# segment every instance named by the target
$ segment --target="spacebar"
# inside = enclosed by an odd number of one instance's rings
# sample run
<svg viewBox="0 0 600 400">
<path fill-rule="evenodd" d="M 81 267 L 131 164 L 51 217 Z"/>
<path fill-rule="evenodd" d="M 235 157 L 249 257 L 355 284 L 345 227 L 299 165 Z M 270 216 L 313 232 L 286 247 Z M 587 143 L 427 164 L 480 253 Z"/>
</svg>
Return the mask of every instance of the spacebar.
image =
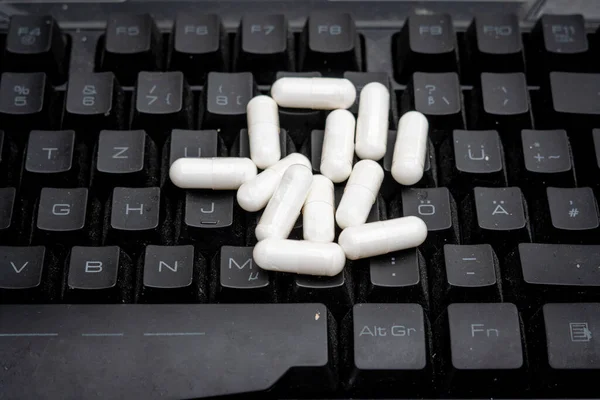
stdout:
<svg viewBox="0 0 600 400">
<path fill-rule="evenodd" d="M 323 304 L 155 305 L 130 304 L 126 305 L 0 305 L 0 398 L 5 399 L 105 399 L 109 398 L 174 399 L 205 397 L 267 390 L 291 369 L 298 366 L 303 373 L 326 373 L 329 362 L 328 353 L 327 309 Z M 285 382 L 301 382 L 303 379 L 289 379 Z"/>
</svg>

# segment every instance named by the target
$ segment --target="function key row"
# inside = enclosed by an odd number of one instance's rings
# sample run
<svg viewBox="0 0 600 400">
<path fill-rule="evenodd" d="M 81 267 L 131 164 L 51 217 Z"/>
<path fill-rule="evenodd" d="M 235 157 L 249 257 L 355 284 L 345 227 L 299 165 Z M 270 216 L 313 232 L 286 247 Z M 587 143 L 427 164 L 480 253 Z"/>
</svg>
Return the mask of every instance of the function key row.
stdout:
<svg viewBox="0 0 600 400">
<path fill-rule="evenodd" d="M 293 33 L 284 15 L 247 14 L 243 17 L 233 40 L 223 26 L 219 17 L 211 14 L 184 14 L 177 18 L 169 35 L 164 35 L 149 14 L 113 14 L 108 18 L 105 33 L 97 45 L 96 71 L 113 71 L 122 85 L 133 85 L 139 71 L 179 70 L 184 73 L 190 84 L 202 84 L 208 71 L 245 71 L 253 73 L 260 84 L 272 83 L 277 71 L 320 71 L 328 74 L 364 70 L 362 42 L 351 15 L 342 13 L 314 13 L 309 16 L 301 32 Z M 394 36 L 392 53 L 395 69 L 395 78 L 401 83 L 407 83 L 414 72 L 459 72 L 468 81 L 477 72 L 527 72 L 529 81 L 538 84 L 539 73 L 553 71 L 589 72 L 600 70 L 593 57 L 592 34 L 588 34 L 583 17 L 579 15 L 544 15 L 529 34 L 523 35 L 516 15 L 478 15 L 464 34 L 455 32 L 451 17 L 446 14 L 410 16 L 400 31 Z M 49 16 L 12 16 L 6 39 L 4 71 L 47 72 L 54 84 L 66 81 L 70 49 L 69 36 L 62 33 L 55 20 Z"/>
</svg>

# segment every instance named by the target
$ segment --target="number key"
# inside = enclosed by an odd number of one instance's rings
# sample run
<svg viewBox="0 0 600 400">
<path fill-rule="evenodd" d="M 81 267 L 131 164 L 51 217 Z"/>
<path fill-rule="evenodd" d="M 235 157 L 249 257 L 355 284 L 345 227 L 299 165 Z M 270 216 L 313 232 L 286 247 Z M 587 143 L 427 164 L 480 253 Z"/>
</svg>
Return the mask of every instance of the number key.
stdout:
<svg viewBox="0 0 600 400">
<path fill-rule="evenodd" d="M 123 127 L 124 111 L 124 95 L 112 72 L 90 73 L 75 72 L 69 76 L 66 105 L 65 125 L 75 129 L 83 128 L 87 141 L 94 140 L 96 135 L 89 135 L 89 130 L 116 129 Z"/>
<path fill-rule="evenodd" d="M 224 73 L 210 72 L 208 76 L 203 98 L 204 106 L 203 108 L 204 112 L 202 119 L 202 129 L 217 129 L 222 134 L 227 145 L 231 145 L 237 135 L 241 129 L 246 127 L 246 106 L 256 91 L 252 73 Z"/>
<path fill-rule="evenodd" d="M 50 94 L 50 89 L 47 82 L 46 74 L 42 73 L 9 73 L 7 72 L 2 74 L 0 82 L 0 118 L 3 122 L 4 128 L 11 131 L 20 133 L 27 132 L 32 129 L 43 129 L 51 125 L 48 114 Z M 23 134 L 19 134 L 16 138 L 20 141 L 24 142 L 26 138 Z"/>
</svg>

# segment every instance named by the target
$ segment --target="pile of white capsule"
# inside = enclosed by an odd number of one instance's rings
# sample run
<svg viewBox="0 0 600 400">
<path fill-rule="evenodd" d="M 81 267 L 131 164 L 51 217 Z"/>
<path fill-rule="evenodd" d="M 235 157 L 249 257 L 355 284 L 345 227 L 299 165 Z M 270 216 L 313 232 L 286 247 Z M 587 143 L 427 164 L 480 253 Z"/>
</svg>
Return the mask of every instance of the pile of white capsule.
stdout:
<svg viewBox="0 0 600 400">
<path fill-rule="evenodd" d="M 416 217 L 406 217 L 371 223 L 366 223 L 370 211 L 377 198 L 385 174 L 378 161 L 384 157 L 387 143 L 390 94 L 385 86 L 376 82 L 369 83 L 361 91 L 357 121 L 347 109 L 355 102 L 356 89 L 348 79 L 322 78 L 281 78 L 272 85 L 271 97 L 262 95 L 253 98 L 247 105 L 247 116 L 250 158 L 180 158 L 170 168 L 170 178 L 177 187 L 189 189 L 237 190 L 237 200 L 241 208 L 252 213 L 264 209 L 255 231 L 258 242 L 253 251 L 254 262 L 265 270 L 327 276 L 334 276 L 342 271 L 347 259 L 356 260 L 416 247 L 423 243 L 427 235 L 426 223 Z M 321 175 L 313 175 L 310 162 L 304 155 L 294 152 L 281 160 L 278 107 L 332 110 L 326 120 L 320 168 Z M 421 113 L 411 111 L 400 117 L 392 164 L 392 176 L 401 185 L 413 185 L 422 178 L 427 148 L 428 121 Z M 303 216 L 303 240 L 288 240 L 289 236 L 301 212 Z M 348 181 L 336 212 L 334 208 L 334 184 Z M 334 244 L 336 223 L 343 230 Z M 361 160 L 352 166 L 355 153 Z"/>
</svg>

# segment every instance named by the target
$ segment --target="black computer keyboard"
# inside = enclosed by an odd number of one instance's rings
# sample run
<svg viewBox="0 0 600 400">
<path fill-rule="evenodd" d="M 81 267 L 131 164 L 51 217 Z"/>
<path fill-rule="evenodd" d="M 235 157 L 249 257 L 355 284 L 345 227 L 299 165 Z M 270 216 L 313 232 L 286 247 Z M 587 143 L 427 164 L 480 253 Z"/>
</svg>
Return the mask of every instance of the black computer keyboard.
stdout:
<svg viewBox="0 0 600 400">
<path fill-rule="evenodd" d="M 244 398 L 515 398 L 600 397 L 600 221 L 597 201 L 600 193 L 600 35 L 597 24 L 578 15 L 526 15 L 522 3 L 418 4 L 383 2 L 360 3 L 242 2 L 0 5 L 0 12 L 13 14 L 0 29 L 0 399 L 176 399 L 224 396 Z M 349 78 L 359 90 L 372 80 L 385 84 L 392 92 L 388 153 L 382 161 L 386 178 L 368 221 L 415 215 L 426 221 L 430 236 L 420 248 L 349 263 L 341 274 L 330 278 L 265 272 L 252 263 L 257 215 L 241 211 L 232 192 L 183 191 L 168 181 L 168 167 L 179 157 L 249 156 L 245 105 L 254 95 L 268 93 L 273 80 L 283 76 L 331 76 Z M 423 179 L 413 187 L 400 187 L 390 174 L 398 117 L 410 109 L 423 112 L 431 123 L 429 153 Z M 282 154 L 305 153 L 318 173 L 326 112 L 281 108 Z M 291 238 L 302 238 L 300 220 Z M 335 185 L 338 202 L 344 185 Z"/>
</svg>

